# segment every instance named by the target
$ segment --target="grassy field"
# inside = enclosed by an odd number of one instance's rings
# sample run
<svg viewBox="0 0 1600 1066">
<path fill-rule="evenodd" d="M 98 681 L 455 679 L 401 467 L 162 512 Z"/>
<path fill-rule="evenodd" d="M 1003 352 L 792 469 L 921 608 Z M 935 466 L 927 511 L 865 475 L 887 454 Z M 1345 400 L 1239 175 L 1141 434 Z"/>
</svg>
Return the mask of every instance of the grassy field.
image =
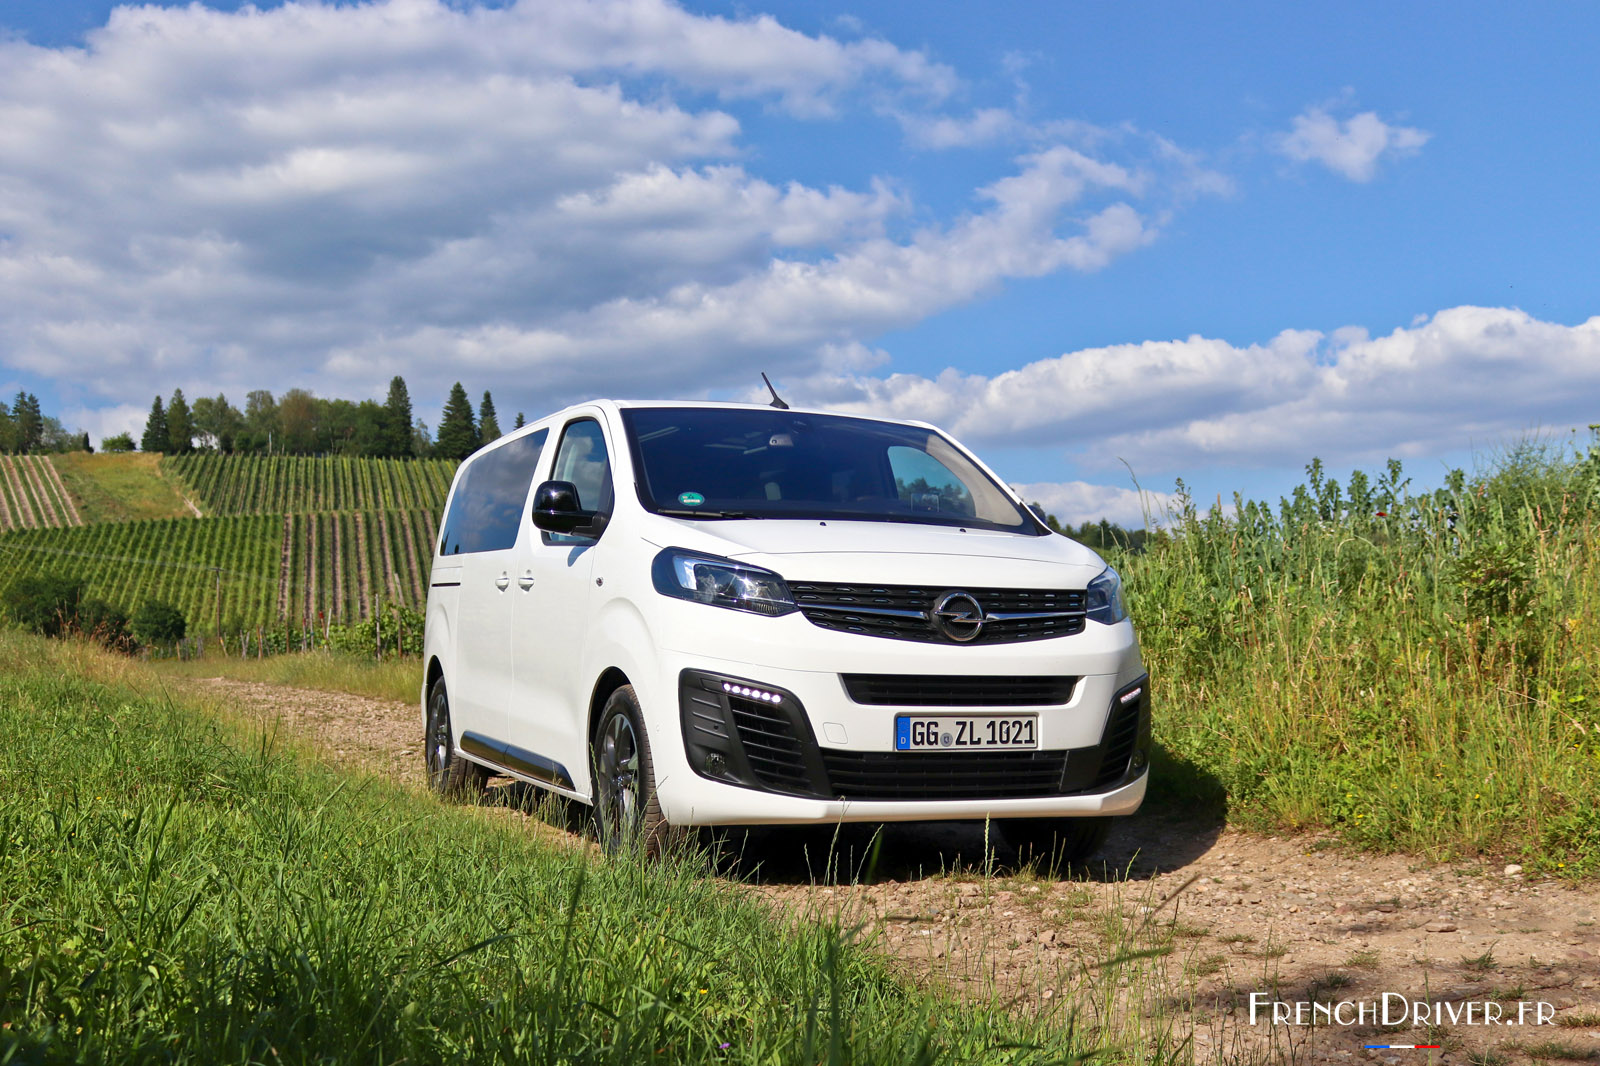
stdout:
<svg viewBox="0 0 1600 1066">
<path fill-rule="evenodd" d="M 94 454 L 74 452 L 51 457 L 60 476 L 75 501 L 84 523 L 189 517 L 193 514 L 174 487 L 162 474 L 159 467 L 161 456 L 137 453 L 121 454 Z"/>
<path fill-rule="evenodd" d="M 424 667 L 418 658 L 389 658 L 382 660 L 320 649 L 311 652 L 283 654 L 257 658 L 210 654 L 194 659 L 168 659 L 153 661 L 147 666 L 159 676 L 181 678 L 225 677 L 236 680 L 283 685 L 407 702 L 418 702 Z"/>
<path fill-rule="evenodd" d="M 1396 463 L 1378 477 L 1359 476 L 1341 488 L 1313 464 L 1308 483 L 1276 508 L 1238 499 L 1231 514 L 1183 506 L 1170 533 L 1153 539 L 1147 552 L 1115 560 L 1122 567 L 1157 693 L 1156 734 L 1168 756 L 1158 768 L 1157 789 L 1226 807 L 1230 821 L 1274 831 L 1329 827 L 1358 846 L 1454 858 L 1509 857 L 1545 872 L 1600 873 L 1600 455 L 1533 442 L 1491 459 L 1475 476 L 1454 475 L 1440 491 L 1412 494 Z"/>
<path fill-rule="evenodd" d="M 1061 1062 L 1085 1051 L 1072 1027 L 915 991 L 889 977 L 882 963 L 827 924 L 780 925 L 735 887 L 708 877 L 690 860 L 654 866 L 538 844 L 510 823 L 404 791 L 385 781 L 338 774 L 190 706 L 140 691 L 142 674 L 89 649 L 4 634 L 0 644 L 0 834 L 0 1061 L 163 1062 L 847 1063 Z"/>
</svg>

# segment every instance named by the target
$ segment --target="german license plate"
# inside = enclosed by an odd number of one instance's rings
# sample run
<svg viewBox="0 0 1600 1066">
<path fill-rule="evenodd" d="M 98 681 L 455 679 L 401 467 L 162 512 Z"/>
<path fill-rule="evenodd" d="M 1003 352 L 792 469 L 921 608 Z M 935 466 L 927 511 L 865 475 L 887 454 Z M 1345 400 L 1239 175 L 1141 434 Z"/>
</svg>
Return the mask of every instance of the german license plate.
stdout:
<svg viewBox="0 0 1600 1066">
<path fill-rule="evenodd" d="M 967 716 L 905 715 L 896 716 L 896 749 L 903 751 L 938 750 L 1032 750 L 1038 748 L 1037 714 L 971 717 Z"/>
</svg>

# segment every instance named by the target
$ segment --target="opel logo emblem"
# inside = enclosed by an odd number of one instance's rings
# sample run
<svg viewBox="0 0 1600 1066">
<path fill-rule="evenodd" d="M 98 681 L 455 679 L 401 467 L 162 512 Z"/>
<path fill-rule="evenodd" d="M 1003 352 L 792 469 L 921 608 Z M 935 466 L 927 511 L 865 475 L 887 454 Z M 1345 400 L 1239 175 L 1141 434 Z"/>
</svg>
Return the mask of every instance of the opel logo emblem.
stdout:
<svg viewBox="0 0 1600 1066">
<path fill-rule="evenodd" d="M 970 593 L 956 590 L 943 593 L 934 604 L 932 618 L 935 628 L 948 639 L 957 642 L 970 642 L 978 638 L 985 623 L 985 611 Z"/>
</svg>

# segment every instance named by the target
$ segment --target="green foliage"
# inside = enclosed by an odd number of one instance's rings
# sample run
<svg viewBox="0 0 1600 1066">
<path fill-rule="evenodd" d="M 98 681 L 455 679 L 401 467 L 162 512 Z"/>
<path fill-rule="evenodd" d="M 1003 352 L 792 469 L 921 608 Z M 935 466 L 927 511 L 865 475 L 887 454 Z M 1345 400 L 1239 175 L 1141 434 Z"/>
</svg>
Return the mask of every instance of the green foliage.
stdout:
<svg viewBox="0 0 1600 1066">
<path fill-rule="evenodd" d="M 382 780 L 352 778 L 294 759 L 267 734 L 245 734 L 171 699 L 76 676 L 14 640 L 0 642 L 0 729 L 14 741 L 0 747 L 0 900 L 5 900 L 7 936 L 0 937 L 0 1062 L 305 1063 L 447 1062 L 498 1063 L 1034 1063 L 1074 1061 L 1095 1050 L 1079 1027 L 910 987 L 835 924 L 781 922 L 741 887 L 708 877 L 692 856 L 652 865 L 547 844 L 521 826 L 450 807 Z"/>
<path fill-rule="evenodd" d="M 485 389 L 480 405 L 478 418 L 480 444 L 487 445 L 502 435 L 498 422 L 495 408 L 490 391 Z"/>
<path fill-rule="evenodd" d="M 13 578 L 6 589 L 6 614 L 11 621 L 30 632 L 47 637 L 85 636 L 105 646 L 119 650 L 132 650 L 127 614 L 103 599 L 86 597 L 83 579 L 59 573 L 26 573 Z"/>
<path fill-rule="evenodd" d="M 170 519 L 98 524 L 67 529 L 32 529 L 0 534 L 0 584 L 69 561 L 82 566 L 84 593 L 127 609 L 153 599 L 174 605 L 190 621 L 190 636 L 251 635 L 252 643 L 278 631 L 276 648 L 305 647 L 337 622 L 362 619 L 380 600 L 419 604 L 425 600 L 435 518 L 434 511 L 410 510 Z"/>
<path fill-rule="evenodd" d="M 101 448 L 102 452 L 118 453 L 134 452 L 136 445 L 129 433 L 119 433 L 102 439 Z"/>
<path fill-rule="evenodd" d="M 383 509 L 441 511 L 455 469 L 453 462 L 381 460 L 349 457 L 233 456 L 198 454 L 164 461 L 162 469 L 179 480 L 207 515 L 269 514 L 320 511 Z"/>
<path fill-rule="evenodd" d="M 74 625 L 76 632 L 110 649 L 127 652 L 133 650 L 135 642 L 131 633 L 127 614 L 119 608 L 101 599 L 85 599 L 80 603 Z"/>
<path fill-rule="evenodd" d="M 479 431 L 474 421 L 472 408 L 462 384 L 458 382 L 452 386 L 442 414 L 434 444 L 434 453 L 437 457 L 459 461 L 464 459 L 480 446 Z"/>
<path fill-rule="evenodd" d="M 140 443 L 141 450 L 147 453 L 167 453 L 170 449 L 167 425 L 166 411 L 159 394 L 153 402 Z"/>
<path fill-rule="evenodd" d="M 421 608 L 390 602 L 368 618 L 357 622 L 332 626 L 328 631 L 326 646 L 337 651 L 381 657 L 387 655 L 421 657 L 426 616 Z"/>
<path fill-rule="evenodd" d="M 1172 757 L 1190 762 L 1225 785 L 1230 818 L 1269 828 L 1331 828 L 1361 846 L 1458 856 L 1501 853 L 1550 870 L 1600 870 L 1600 632 L 1600 479 L 1594 453 L 1534 442 L 1493 457 L 1473 475 L 1452 470 L 1438 490 L 1416 491 L 1396 460 L 1375 474 L 1355 472 L 1342 487 L 1316 460 L 1307 466 L 1307 481 L 1276 505 L 1236 498 L 1231 512 L 1197 510 L 1181 483 L 1169 525 L 1149 538 L 1142 553 L 1111 553 L 1123 576 L 1158 694 L 1156 736 Z"/>
<path fill-rule="evenodd" d="M 187 630 L 187 622 L 182 612 L 172 604 L 156 600 L 146 600 L 132 616 L 130 628 L 132 633 L 142 644 L 166 646 L 183 639 Z"/>
<path fill-rule="evenodd" d="M 384 407 L 383 426 L 383 449 L 377 454 L 391 458 L 411 457 L 414 453 L 412 434 L 413 413 L 408 390 L 403 378 L 397 374 L 391 380 Z"/>
<path fill-rule="evenodd" d="M 187 454 L 193 450 L 193 440 L 195 429 L 190 410 L 181 388 L 175 389 L 166 409 L 167 448 L 162 450 L 174 454 Z"/>
<path fill-rule="evenodd" d="M 58 637 L 74 628 L 80 603 L 84 597 L 84 583 L 81 579 L 63 574 L 30 572 L 19 574 L 12 578 L 6 590 L 6 614 L 11 621 L 29 631 L 43 636 Z"/>
</svg>

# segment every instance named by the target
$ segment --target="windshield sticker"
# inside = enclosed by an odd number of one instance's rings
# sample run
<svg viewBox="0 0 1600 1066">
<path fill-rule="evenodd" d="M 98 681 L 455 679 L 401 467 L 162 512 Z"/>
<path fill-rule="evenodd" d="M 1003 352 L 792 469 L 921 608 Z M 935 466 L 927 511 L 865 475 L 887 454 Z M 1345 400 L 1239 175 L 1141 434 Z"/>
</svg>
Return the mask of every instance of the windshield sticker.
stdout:
<svg viewBox="0 0 1600 1066">
<path fill-rule="evenodd" d="M 678 502 L 683 505 L 691 507 L 699 506 L 705 502 L 704 496 L 695 492 L 683 492 L 678 497 Z"/>
</svg>

